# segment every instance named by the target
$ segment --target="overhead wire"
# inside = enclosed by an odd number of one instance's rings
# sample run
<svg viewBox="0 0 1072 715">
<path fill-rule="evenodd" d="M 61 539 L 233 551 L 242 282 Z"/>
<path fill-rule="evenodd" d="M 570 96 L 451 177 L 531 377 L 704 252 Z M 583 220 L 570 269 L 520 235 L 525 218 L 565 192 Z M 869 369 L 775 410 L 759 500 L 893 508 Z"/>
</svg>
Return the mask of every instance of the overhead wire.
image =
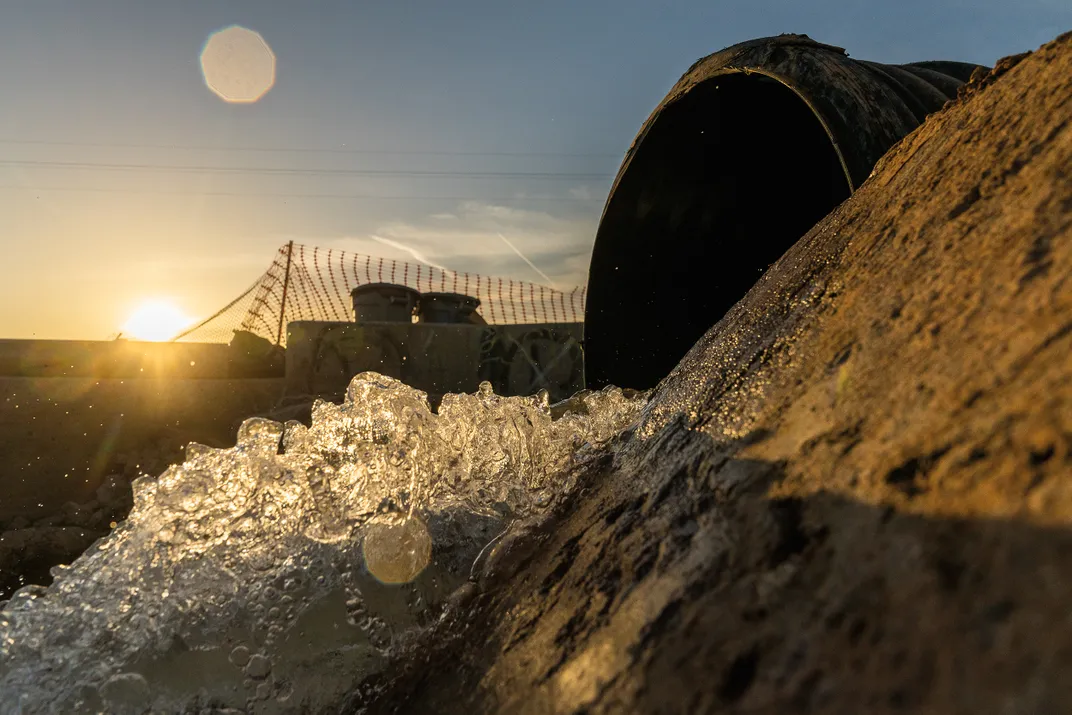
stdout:
<svg viewBox="0 0 1072 715">
<path fill-rule="evenodd" d="M 544 152 L 490 151 L 428 150 L 336 147 L 277 147 L 198 145 L 184 145 L 157 143 L 93 142 L 22 139 L 0 139 L 0 144 L 19 145 L 110 148 L 155 149 L 206 151 L 280 153 L 307 153 L 330 154 L 410 156 L 443 156 L 532 157 L 621 158 L 623 154 L 609 153 Z"/>
<path fill-rule="evenodd" d="M 526 201 L 579 203 L 592 203 L 597 198 L 555 197 L 542 196 L 530 197 L 522 196 L 502 197 L 474 196 L 395 195 L 258 192 L 196 191 L 160 190 L 146 189 L 125 189 L 110 187 L 78 187 L 11 184 L 0 184 L 0 189 L 18 189 L 30 192 L 64 191 L 74 192 L 158 195 L 236 197 L 294 199 L 382 200 L 395 201 L 450 201 L 454 202 L 475 201 L 488 201 L 503 202 Z"/>
<path fill-rule="evenodd" d="M 556 172 L 451 171 L 426 170 L 399 170 L 312 168 L 290 167 L 251 167 L 208 165 L 197 166 L 193 165 L 137 164 L 0 159 L 0 166 L 15 166 L 53 168 L 191 173 L 231 173 L 285 175 L 363 176 L 371 177 L 499 179 L 505 178 L 567 180 L 596 180 L 609 178 L 608 174 L 591 174 Z"/>
</svg>

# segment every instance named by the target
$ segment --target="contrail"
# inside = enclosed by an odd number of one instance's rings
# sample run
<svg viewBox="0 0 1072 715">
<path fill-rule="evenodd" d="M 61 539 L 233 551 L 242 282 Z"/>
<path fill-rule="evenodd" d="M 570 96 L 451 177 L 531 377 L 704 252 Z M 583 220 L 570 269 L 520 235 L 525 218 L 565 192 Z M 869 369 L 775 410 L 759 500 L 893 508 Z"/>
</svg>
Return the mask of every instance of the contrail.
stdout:
<svg viewBox="0 0 1072 715">
<path fill-rule="evenodd" d="M 412 256 L 416 261 L 446 272 L 451 272 L 450 269 L 432 262 L 425 257 L 420 253 L 414 249 L 392 240 L 374 235 L 369 235 L 373 240 L 405 252 Z"/>
<path fill-rule="evenodd" d="M 553 280 L 542 271 L 533 263 L 513 244 L 501 233 L 498 233 L 500 239 L 509 247 L 531 268 L 545 280 L 550 287 L 557 290 L 557 288 Z"/>
</svg>

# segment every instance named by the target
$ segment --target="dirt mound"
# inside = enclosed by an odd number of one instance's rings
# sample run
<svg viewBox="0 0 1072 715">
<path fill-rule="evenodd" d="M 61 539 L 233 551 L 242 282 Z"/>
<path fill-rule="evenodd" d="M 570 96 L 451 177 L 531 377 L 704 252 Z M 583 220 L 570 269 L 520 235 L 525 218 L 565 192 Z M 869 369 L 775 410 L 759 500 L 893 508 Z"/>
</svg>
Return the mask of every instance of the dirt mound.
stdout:
<svg viewBox="0 0 1072 715">
<path fill-rule="evenodd" d="M 443 621 L 417 659 L 397 664 L 392 679 L 366 684 L 354 698 L 376 697 L 372 712 L 458 713 L 869 712 L 1055 713 L 1072 711 L 1072 478 L 1072 77 L 1072 36 L 1065 36 L 1018 62 L 1004 62 L 887 154 L 863 187 L 783 256 L 659 387 L 650 413 L 617 460 L 592 469 L 585 496 L 552 521 L 503 546 L 476 586 Z"/>
</svg>

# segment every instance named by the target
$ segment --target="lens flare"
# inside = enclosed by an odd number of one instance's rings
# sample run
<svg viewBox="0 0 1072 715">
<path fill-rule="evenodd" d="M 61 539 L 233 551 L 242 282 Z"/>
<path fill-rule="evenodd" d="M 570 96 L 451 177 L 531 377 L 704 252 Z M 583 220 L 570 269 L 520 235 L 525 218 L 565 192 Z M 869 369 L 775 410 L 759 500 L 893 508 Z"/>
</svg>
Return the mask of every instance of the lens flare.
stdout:
<svg viewBox="0 0 1072 715">
<path fill-rule="evenodd" d="M 376 578 L 384 584 L 401 584 L 410 582 L 417 577 L 429 563 L 431 556 L 432 541 L 427 528 L 421 520 L 416 517 L 412 517 L 400 522 L 387 522 L 371 523 L 366 530 L 362 546 L 367 569 Z"/>
<path fill-rule="evenodd" d="M 275 85 L 276 59 L 272 50 L 260 34 L 250 29 L 235 25 L 218 31 L 209 36 L 200 55 L 202 73 L 207 87 L 223 100 L 230 103 L 253 103 L 258 101 Z"/>
</svg>

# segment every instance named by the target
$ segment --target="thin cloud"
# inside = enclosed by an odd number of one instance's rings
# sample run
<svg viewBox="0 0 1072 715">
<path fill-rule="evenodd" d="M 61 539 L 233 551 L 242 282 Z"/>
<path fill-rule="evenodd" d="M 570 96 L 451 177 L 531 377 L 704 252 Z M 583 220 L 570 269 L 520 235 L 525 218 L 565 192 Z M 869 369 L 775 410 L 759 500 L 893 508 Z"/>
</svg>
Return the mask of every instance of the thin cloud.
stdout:
<svg viewBox="0 0 1072 715">
<path fill-rule="evenodd" d="M 293 238 L 301 243 L 392 259 L 413 260 L 439 269 L 532 281 L 534 271 L 546 285 L 569 288 L 585 282 L 598 216 L 594 211 L 587 215 L 553 214 L 543 211 L 468 201 L 458 204 L 452 212 L 430 214 L 423 218 L 382 223 L 365 234 L 327 237 L 307 236 Z"/>
<path fill-rule="evenodd" d="M 419 262 L 440 270 L 448 271 L 451 270 L 430 260 L 415 249 L 390 239 L 375 235 L 369 235 L 373 240 L 396 249 L 407 253 Z"/>
<path fill-rule="evenodd" d="M 588 201 L 592 199 L 592 194 L 590 188 L 586 185 L 574 187 L 569 189 L 569 194 L 575 199 Z"/>
<path fill-rule="evenodd" d="M 541 270 L 513 244 L 501 233 L 499 233 L 499 238 L 519 257 L 535 272 L 543 278 L 551 288 L 556 288 L 555 282 Z"/>
</svg>

